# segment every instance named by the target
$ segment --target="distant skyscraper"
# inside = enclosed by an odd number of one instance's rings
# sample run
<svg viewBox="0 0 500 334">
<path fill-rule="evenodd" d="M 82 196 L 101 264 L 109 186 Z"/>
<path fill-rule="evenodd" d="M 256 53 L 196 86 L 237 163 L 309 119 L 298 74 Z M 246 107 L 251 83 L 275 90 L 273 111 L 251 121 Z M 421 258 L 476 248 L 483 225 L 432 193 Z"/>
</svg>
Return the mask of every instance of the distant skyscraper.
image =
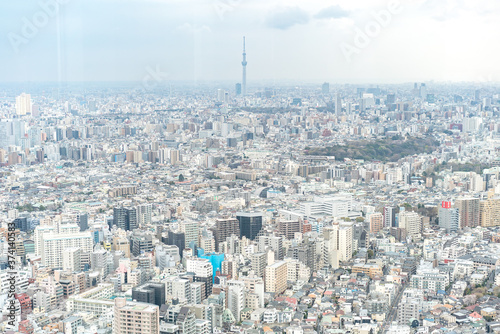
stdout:
<svg viewBox="0 0 500 334">
<path fill-rule="evenodd" d="M 242 95 L 246 95 L 246 69 L 247 63 L 246 58 L 245 41 L 245 37 L 243 37 L 243 58 L 242 65 L 243 69 L 242 80 Z"/>
<path fill-rule="evenodd" d="M 242 91 L 242 88 L 241 83 L 237 83 L 235 86 L 236 95 L 241 95 Z"/>
<path fill-rule="evenodd" d="M 326 82 L 322 84 L 322 94 L 329 94 L 329 83 Z"/>
<path fill-rule="evenodd" d="M 478 89 L 476 89 L 475 92 L 474 97 L 475 95 L 475 101 L 480 101 L 480 95 L 481 91 Z"/>
<path fill-rule="evenodd" d="M 16 111 L 17 115 L 23 115 L 30 114 L 31 112 L 31 98 L 30 94 L 28 94 L 22 93 L 20 96 L 16 97 Z"/>
<path fill-rule="evenodd" d="M 427 95 L 427 88 L 425 83 L 421 83 L 420 90 L 420 97 L 423 99 L 425 99 Z"/>
<path fill-rule="evenodd" d="M 222 89 L 218 89 L 217 94 L 217 101 L 220 102 L 224 102 L 224 95 L 225 91 Z"/>
<path fill-rule="evenodd" d="M 340 115 L 342 112 L 342 101 L 341 97 L 339 93 L 338 92 L 336 96 L 335 107 L 335 111 L 336 115 Z"/>
</svg>

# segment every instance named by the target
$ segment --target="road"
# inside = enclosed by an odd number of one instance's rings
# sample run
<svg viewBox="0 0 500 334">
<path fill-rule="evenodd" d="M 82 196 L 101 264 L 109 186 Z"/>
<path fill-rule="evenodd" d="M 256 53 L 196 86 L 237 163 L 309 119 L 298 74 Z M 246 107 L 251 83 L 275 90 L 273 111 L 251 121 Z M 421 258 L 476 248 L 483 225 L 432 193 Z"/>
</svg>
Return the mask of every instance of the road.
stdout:
<svg viewBox="0 0 500 334">
<path fill-rule="evenodd" d="M 407 283 L 404 283 L 402 286 L 395 299 L 391 306 L 391 308 L 381 328 L 383 334 L 387 331 L 387 327 L 391 325 L 392 322 L 396 320 L 398 306 L 401 299 L 404 291 L 406 287 Z"/>
</svg>

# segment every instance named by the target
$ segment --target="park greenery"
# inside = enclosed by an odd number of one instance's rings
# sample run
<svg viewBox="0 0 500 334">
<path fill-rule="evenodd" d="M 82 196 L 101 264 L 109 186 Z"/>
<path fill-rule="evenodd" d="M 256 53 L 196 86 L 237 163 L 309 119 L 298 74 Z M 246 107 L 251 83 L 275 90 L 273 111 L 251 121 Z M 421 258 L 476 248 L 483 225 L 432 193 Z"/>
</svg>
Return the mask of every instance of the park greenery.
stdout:
<svg viewBox="0 0 500 334">
<path fill-rule="evenodd" d="M 334 156 L 336 160 L 342 161 L 346 158 L 351 159 L 376 160 L 385 162 L 390 161 L 397 161 L 406 156 L 425 153 L 431 153 L 439 147 L 439 142 L 430 137 L 421 138 L 413 137 L 406 139 L 399 136 L 394 136 L 393 138 L 381 139 L 373 141 L 363 140 L 347 142 L 346 145 L 337 145 L 325 147 L 306 147 L 305 152 L 306 155 L 315 155 Z"/>
</svg>

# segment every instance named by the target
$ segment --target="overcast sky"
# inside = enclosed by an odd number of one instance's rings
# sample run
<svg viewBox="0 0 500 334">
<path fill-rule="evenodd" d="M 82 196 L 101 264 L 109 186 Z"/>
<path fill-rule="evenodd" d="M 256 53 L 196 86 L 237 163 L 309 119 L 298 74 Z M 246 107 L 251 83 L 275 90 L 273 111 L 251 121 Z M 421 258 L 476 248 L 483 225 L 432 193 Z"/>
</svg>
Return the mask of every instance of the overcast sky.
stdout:
<svg viewBox="0 0 500 334">
<path fill-rule="evenodd" d="M 500 0 L 400 0 L 397 6 L 390 0 L 177 0 L 61 0 L 59 16 L 46 14 L 40 3 L 57 0 L 18 0 L 0 2 L 0 81 L 141 81 L 152 70 L 158 69 L 172 80 L 241 82 L 242 35 L 247 37 L 248 83 L 264 80 L 346 83 L 395 83 L 432 80 L 441 81 L 500 81 Z M 356 31 L 371 29 L 371 38 L 355 41 Z M 394 9 L 389 17 L 384 16 L 383 26 L 377 23 L 374 14 Z M 38 25 L 35 31 L 25 28 L 32 24 Z"/>
</svg>

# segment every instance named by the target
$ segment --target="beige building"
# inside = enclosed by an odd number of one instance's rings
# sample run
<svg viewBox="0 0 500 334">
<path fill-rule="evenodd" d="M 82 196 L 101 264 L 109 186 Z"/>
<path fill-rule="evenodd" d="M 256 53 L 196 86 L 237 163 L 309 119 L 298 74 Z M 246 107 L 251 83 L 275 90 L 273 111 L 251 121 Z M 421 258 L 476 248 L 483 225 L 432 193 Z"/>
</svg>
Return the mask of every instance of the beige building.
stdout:
<svg viewBox="0 0 500 334">
<path fill-rule="evenodd" d="M 116 334 L 159 334 L 159 306 L 150 304 L 131 302 L 127 302 L 125 298 L 116 298 L 114 306 L 113 333 Z"/>
<path fill-rule="evenodd" d="M 21 95 L 16 97 L 16 114 L 22 116 L 22 115 L 31 114 L 31 98 L 30 94 L 28 94 L 22 93 Z"/>
<path fill-rule="evenodd" d="M 112 250 L 115 251 L 123 251 L 125 255 L 126 258 L 130 258 L 130 244 L 129 240 L 125 237 L 121 236 L 114 236 L 112 240 Z"/>
<path fill-rule="evenodd" d="M 284 261 L 280 261 L 266 267 L 265 274 L 265 291 L 275 293 L 281 293 L 285 291 L 287 286 L 287 263 Z"/>
<path fill-rule="evenodd" d="M 421 218 L 419 214 L 415 212 L 404 211 L 399 213 L 399 227 L 405 229 L 408 236 L 413 237 L 417 237 L 421 235 L 422 229 L 422 223 Z"/>
<path fill-rule="evenodd" d="M 465 197 L 457 198 L 454 204 L 454 207 L 459 209 L 460 221 L 460 228 L 469 227 L 475 227 L 480 225 L 480 202 L 479 198 Z"/>
<path fill-rule="evenodd" d="M 491 198 L 487 200 L 480 202 L 480 226 L 487 227 L 496 226 L 500 225 L 500 198 Z"/>
<path fill-rule="evenodd" d="M 383 229 L 383 217 L 382 213 L 378 212 L 370 215 L 369 219 L 370 225 L 370 232 L 373 233 L 377 233 L 381 230 Z"/>
</svg>

